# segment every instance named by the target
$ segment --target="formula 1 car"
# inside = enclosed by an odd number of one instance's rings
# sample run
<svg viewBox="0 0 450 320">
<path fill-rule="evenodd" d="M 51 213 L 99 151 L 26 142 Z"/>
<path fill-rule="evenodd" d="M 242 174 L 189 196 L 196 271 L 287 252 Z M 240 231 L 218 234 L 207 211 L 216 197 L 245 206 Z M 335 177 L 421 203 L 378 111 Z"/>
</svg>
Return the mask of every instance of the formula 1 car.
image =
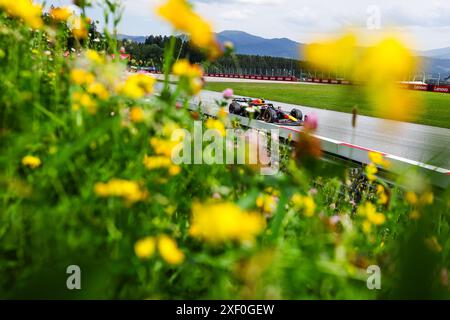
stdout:
<svg viewBox="0 0 450 320">
<path fill-rule="evenodd" d="M 302 125 L 305 120 L 301 111 L 297 109 L 292 109 L 289 113 L 284 111 L 279 107 L 275 108 L 273 104 L 267 103 L 264 99 L 242 98 L 234 98 L 229 107 L 229 113 L 264 121 L 269 123 L 273 123 L 287 125 L 298 126 Z"/>
</svg>

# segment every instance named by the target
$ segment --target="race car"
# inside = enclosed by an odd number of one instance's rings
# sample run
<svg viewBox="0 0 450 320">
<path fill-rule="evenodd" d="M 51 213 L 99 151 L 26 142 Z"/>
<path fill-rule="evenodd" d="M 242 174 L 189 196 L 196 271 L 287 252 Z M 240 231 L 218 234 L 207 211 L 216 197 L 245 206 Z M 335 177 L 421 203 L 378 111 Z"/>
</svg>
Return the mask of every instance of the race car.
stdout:
<svg viewBox="0 0 450 320">
<path fill-rule="evenodd" d="M 280 109 L 280 107 L 276 108 L 271 103 L 267 103 L 264 99 L 244 98 L 234 98 L 229 107 L 230 114 L 234 114 L 255 119 L 264 121 L 269 123 L 273 123 L 297 126 L 302 125 L 304 120 L 305 120 L 301 111 L 294 108 L 289 113 Z"/>
</svg>

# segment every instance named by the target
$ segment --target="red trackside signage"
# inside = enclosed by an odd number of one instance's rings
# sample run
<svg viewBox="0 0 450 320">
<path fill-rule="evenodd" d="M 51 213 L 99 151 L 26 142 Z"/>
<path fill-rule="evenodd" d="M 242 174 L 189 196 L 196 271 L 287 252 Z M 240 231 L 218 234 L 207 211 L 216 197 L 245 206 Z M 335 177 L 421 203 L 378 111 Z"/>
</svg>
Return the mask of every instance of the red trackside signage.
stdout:
<svg viewBox="0 0 450 320">
<path fill-rule="evenodd" d="M 450 93 L 450 86 L 433 86 L 433 87 L 432 91 L 437 92 L 446 93 Z"/>
<path fill-rule="evenodd" d="M 412 88 L 413 90 L 428 91 L 428 85 L 413 85 Z"/>
</svg>

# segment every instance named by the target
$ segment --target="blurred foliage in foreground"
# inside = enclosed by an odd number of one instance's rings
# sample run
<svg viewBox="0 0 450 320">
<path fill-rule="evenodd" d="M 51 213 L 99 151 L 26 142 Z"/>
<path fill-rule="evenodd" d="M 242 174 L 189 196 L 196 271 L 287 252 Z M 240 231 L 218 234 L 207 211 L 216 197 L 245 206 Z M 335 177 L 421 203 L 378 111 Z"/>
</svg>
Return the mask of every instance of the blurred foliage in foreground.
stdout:
<svg viewBox="0 0 450 320">
<path fill-rule="evenodd" d="M 401 178 L 406 191 L 390 186 L 377 177 L 378 168 L 390 166 L 380 154 L 370 153 L 372 163 L 361 173 L 319 161 L 320 147 L 310 134 L 317 124 L 310 125 L 291 158 L 289 150 L 285 150 L 280 173 L 274 176 L 261 176 L 257 166 L 235 165 L 176 165 L 171 162 L 171 134 L 175 128 L 192 129 L 194 119 L 206 120 L 203 114 L 187 110 L 187 101 L 202 88 L 202 69 L 184 60 L 172 61 L 173 42 L 166 49 L 165 71 L 181 76 L 175 87 L 165 81 L 160 97 L 151 97 L 156 80 L 143 74 L 127 75 L 112 36 L 89 42 L 89 19 L 83 14 L 77 17 L 65 8 L 55 8 L 42 19 L 41 8 L 26 0 L 0 1 L 0 274 L 0 298 L 187 298 L 325 299 L 400 298 L 449 298 L 449 191 L 435 193 L 423 178 L 412 172 Z M 192 42 L 212 60 L 221 54 L 210 27 L 184 0 L 170 0 L 156 10 L 177 29 L 189 35 Z M 82 269 L 82 291 L 69 291 L 66 287 L 66 267 L 77 264 Z M 379 265 L 382 273 L 382 291 L 368 291 L 366 267 Z M 104 1 L 105 17 L 116 26 L 120 18 L 121 7 L 117 1 Z M 222 130 L 231 125 L 220 111 L 218 117 L 204 121 L 205 127 Z M 76 1 L 83 12 L 89 1 Z M 69 37 L 74 39 L 73 47 L 66 47 Z"/>
</svg>

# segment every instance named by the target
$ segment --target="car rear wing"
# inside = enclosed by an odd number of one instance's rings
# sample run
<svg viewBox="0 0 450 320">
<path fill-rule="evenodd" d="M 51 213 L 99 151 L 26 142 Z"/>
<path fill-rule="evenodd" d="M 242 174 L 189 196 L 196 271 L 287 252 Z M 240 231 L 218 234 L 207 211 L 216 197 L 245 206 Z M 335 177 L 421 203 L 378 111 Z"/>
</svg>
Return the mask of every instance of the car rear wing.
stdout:
<svg viewBox="0 0 450 320">
<path fill-rule="evenodd" d="M 241 102 L 246 103 L 250 100 L 252 99 L 246 98 L 235 98 L 231 100 L 234 102 Z"/>
</svg>

